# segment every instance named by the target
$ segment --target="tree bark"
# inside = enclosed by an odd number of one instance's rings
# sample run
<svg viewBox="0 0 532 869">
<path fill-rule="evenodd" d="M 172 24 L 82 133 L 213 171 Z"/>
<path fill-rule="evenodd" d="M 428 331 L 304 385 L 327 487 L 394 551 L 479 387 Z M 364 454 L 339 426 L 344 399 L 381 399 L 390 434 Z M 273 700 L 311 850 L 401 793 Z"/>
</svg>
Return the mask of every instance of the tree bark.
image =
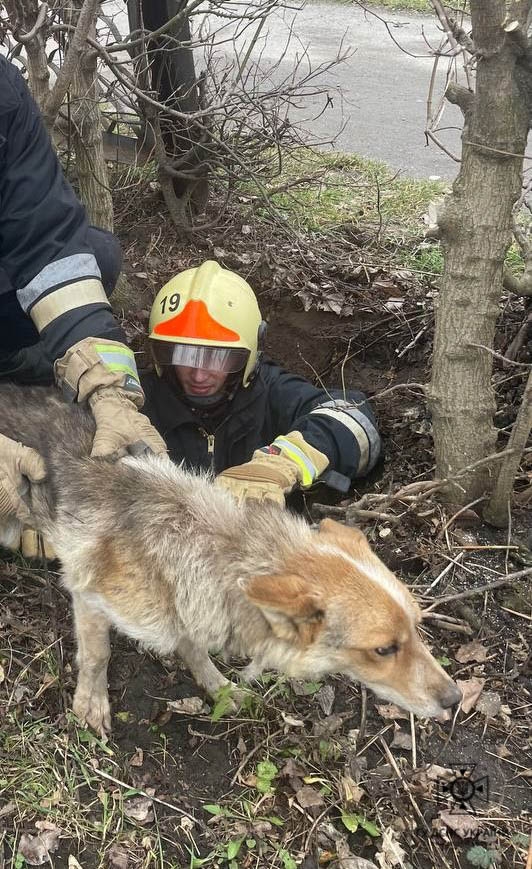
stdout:
<svg viewBox="0 0 532 869">
<path fill-rule="evenodd" d="M 491 499 L 484 513 L 484 518 L 492 524 L 498 527 L 507 527 L 509 519 L 509 511 L 515 478 L 532 428 L 532 370 L 529 375 L 522 401 L 508 444 L 508 449 L 514 450 L 503 462 L 499 471 Z"/>
<path fill-rule="evenodd" d="M 497 435 L 493 422 L 495 399 L 491 384 L 493 343 L 502 289 L 504 255 L 512 238 L 512 207 L 521 192 L 523 159 L 529 124 L 528 96 L 517 66 L 527 61 L 525 43 L 517 37 L 524 32 L 531 1 L 506 3 L 502 0 L 471 0 L 472 31 L 477 55 L 476 91 L 472 98 L 455 89 L 451 96 L 462 108 L 465 120 L 462 138 L 462 162 L 460 171 L 439 221 L 445 264 L 437 306 L 432 379 L 428 392 L 433 421 L 437 477 L 446 478 L 495 451 Z M 446 490 L 445 497 L 456 503 L 469 503 L 491 489 L 491 469 L 480 466 Z M 508 21 L 516 19 L 521 29 L 507 32 L 504 28 Z"/>
<path fill-rule="evenodd" d="M 15 38 L 24 45 L 26 51 L 29 83 L 30 91 L 42 112 L 49 94 L 49 83 L 50 75 L 47 61 L 44 32 L 46 31 L 46 7 L 38 4 L 37 0 L 6 0 L 5 5 L 10 20 L 12 24 Z"/>
<path fill-rule="evenodd" d="M 207 203 L 209 190 L 208 179 L 204 171 L 194 177 L 196 167 L 202 162 L 202 151 L 199 132 L 192 124 L 182 123 L 159 112 L 156 119 L 141 104 L 140 109 L 151 127 L 154 135 L 154 148 L 159 168 L 161 188 L 172 219 L 178 228 L 186 228 L 191 222 L 192 215 L 203 211 Z M 172 25 L 164 35 L 146 39 L 147 56 L 142 60 L 152 90 L 157 94 L 157 98 L 171 108 L 184 113 L 195 112 L 200 108 L 200 95 L 192 51 L 188 46 L 191 41 L 190 19 L 185 15 L 177 25 Z M 155 31 L 180 12 L 186 10 L 187 0 L 128 0 L 128 12 L 131 31 L 140 29 L 142 24 L 147 31 Z"/>
<path fill-rule="evenodd" d="M 86 208 L 90 223 L 102 228 L 113 231 L 113 205 L 109 182 L 108 169 L 104 154 L 103 129 L 99 103 L 100 96 L 97 75 L 97 55 L 86 43 L 81 49 L 80 58 L 73 75 L 70 90 L 70 123 L 71 137 L 75 154 L 80 197 Z M 82 0 L 72 0 L 69 7 L 70 19 L 68 23 L 76 25 L 83 5 Z M 90 25 L 88 35 L 96 38 L 95 20 Z"/>
</svg>

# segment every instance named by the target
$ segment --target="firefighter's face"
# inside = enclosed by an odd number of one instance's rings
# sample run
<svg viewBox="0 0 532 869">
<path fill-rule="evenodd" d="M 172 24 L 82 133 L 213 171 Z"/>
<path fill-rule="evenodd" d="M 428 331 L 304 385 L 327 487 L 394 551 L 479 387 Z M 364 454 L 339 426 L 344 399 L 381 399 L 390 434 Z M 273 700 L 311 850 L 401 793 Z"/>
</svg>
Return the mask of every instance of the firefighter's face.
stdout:
<svg viewBox="0 0 532 869">
<path fill-rule="evenodd" d="M 186 395 L 195 396 L 211 396 L 221 392 L 227 379 L 228 375 L 226 372 L 183 366 L 174 366 L 176 377 L 181 387 Z"/>
</svg>

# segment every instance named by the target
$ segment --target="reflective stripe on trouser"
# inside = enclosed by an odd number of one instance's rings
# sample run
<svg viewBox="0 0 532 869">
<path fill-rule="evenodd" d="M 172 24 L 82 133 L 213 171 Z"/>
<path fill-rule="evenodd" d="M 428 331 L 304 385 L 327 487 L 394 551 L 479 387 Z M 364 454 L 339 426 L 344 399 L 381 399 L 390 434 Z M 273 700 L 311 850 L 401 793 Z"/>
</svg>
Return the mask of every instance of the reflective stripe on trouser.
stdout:
<svg viewBox="0 0 532 869">
<path fill-rule="evenodd" d="M 297 446 L 290 441 L 281 436 L 275 439 L 272 445 L 280 449 L 282 453 L 296 464 L 300 471 L 300 482 L 303 487 L 310 486 L 313 482 L 317 475 L 317 468 L 305 453 Z"/>
<path fill-rule="evenodd" d="M 325 416 L 331 418 L 348 429 L 355 439 L 359 449 L 360 458 L 357 474 L 361 475 L 371 470 L 376 463 L 380 453 L 380 437 L 376 428 L 370 419 L 351 402 L 338 400 L 324 403 L 313 409 L 310 414 Z"/>
</svg>

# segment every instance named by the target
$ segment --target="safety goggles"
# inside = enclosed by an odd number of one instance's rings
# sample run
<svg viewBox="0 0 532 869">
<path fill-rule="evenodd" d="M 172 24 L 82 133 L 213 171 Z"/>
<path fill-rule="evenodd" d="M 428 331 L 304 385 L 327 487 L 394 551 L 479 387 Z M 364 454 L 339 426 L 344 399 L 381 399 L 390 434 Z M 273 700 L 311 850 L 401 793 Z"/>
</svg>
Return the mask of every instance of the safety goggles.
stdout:
<svg viewBox="0 0 532 869">
<path fill-rule="evenodd" d="M 242 348 L 227 348 L 198 345 L 179 344 L 154 340 L 150 342 L 156 364 L 163 366 L 181 366 L 227 373 L 227 374 L 239 372 L 246 366 L 250 351 Z"/>
</svg>

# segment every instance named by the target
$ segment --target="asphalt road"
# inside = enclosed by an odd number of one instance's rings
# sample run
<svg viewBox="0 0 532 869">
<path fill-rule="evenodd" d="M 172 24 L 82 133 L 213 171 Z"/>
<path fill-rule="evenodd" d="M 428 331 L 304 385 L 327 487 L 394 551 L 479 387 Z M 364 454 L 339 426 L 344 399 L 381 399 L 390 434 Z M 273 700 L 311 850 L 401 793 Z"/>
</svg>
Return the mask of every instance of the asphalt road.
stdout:
<svg viewBox="0 0 532 869">
<path fill-rule="evenodd" d="M 267 34 L 263 32 L 258 49 L 263 67 L 277 62 L 282 53 L 290 27 L 298 38 L 291 41 L 286 54 L 273 74 L 277 80 L 294 69 L 298 57 L 303 57 L 302 66 L 307 62 L 302 48 L 307 49 L 310 65 L 316 67 L 331 60 L 342 50 L 351 55 L 332 71 L 324 73 L 319 82 L 327 84 L 332 106 L 324 96 L 311 98 L 303 110 L 292 110 L 292 116 L 313 132 L 314 137 L 325 141 L 336 134 L 333 148 L 383 160 L 409 177 L 427 178 L 433 176 L 451 179 L 457 174 L 458 164 L 432 143 L 427 145 L 424 133 L 427 97 L 433 62 L 429 46 L 437 47 L 441 35 L 437 28 L 435 18 L 407 12 L 397 13 L 381 10 L 377 13 L 387 21 L 391 35 L 382 21 L 354 4 L 331 2 L 310 2 L 300 11 L 288 10 L 270 17 Z M 442 140 L 452 153 L 460 155 L 461 112 L 448 103 L 440 122 Z M 437 81 L 435 93 L 441 94 L 444 87 L 444 67 Z"/>
</svg>

